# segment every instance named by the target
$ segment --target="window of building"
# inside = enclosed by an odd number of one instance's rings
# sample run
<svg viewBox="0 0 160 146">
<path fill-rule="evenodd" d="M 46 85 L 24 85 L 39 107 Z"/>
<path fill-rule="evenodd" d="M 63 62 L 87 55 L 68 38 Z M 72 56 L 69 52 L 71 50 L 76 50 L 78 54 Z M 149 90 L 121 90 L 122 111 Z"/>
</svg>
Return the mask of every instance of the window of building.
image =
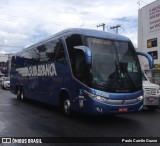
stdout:
<svg viewBox="0 0 160 146">
<path fill-rule="evenodd" d="M 158 59 L 158 51 L 152 51 L 147 53 L 150 54 L 154 59 Z"/>
<path fill-rule="evenodd" d="M 157 47 L 157 38 L 155 38 L 153 39 L 147 40 L 147 48 Z"/>
</svg>

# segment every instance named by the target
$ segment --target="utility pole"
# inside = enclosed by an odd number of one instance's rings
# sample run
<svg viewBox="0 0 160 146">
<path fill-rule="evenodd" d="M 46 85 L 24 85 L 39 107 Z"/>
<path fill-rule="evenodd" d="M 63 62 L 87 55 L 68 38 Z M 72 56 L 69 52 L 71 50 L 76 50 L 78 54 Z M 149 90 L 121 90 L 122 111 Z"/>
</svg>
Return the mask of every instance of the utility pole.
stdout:
<svg viewBox="0 0 160 146">
<path fill-rule="evenodd" d="M 122 26 L 118 24 L 119 25 L 113 26 L 111 26 L 110 29 L 116 29 L 116 34 L 118 34 L 118 28 Z"/>
<path fill-rule="evenodd" d="M 105 31 L 105 23 L 103 23 L 98 25 L 97 26 L 97 27 L 101 27 L 102 26 L 103 27 L 103 31 Z"/>
</svg>

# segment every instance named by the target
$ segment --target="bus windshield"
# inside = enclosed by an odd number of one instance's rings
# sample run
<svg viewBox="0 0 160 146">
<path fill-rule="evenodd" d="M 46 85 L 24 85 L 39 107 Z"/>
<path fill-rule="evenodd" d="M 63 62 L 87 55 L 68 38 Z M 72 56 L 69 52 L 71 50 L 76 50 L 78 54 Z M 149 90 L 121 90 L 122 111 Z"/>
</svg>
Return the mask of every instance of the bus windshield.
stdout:
<svg viewBox="0 0 160 146">
<path fill-rule="evenodd" d="M 137 91 L 142 88 L 142 79 L 141 70 L 137 55 L 131 42 L 125 42 L 114 40 L 109 40 L 97 38 L 93 38 L 89 37 L 87 39 L 88 46 L 91 50 L 92 54 L 92 79 L 93 85 L 97 87 L 98 88 L 103 89 L 109 92 L 133 92 Z"/>
</svg>

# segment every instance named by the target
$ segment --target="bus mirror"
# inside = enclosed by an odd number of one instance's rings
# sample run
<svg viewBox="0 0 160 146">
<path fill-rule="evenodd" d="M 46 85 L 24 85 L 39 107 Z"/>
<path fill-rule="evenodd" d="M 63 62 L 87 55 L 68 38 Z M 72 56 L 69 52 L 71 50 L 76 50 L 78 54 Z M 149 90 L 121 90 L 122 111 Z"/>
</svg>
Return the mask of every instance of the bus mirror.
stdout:
<svg viewBox="0 0 160 146">
<path fill-rule="evenodd" d="M 152 69 L 154 68 L 154 61 L 153 57 L 149 54 L 144 52 L 137 52 L 136 51 L 137 55 L 143 56 L 147 58 L 149 63 L 149 68 Z"/>
<path fill-rule="evenodd" d="M 89 48 L 85 46 L 74 46 L 74 49 L 81 50 L 83 51 L 85 55 L 86 63 L 91 64 L 91 52 L 90 48 Z"/>
</svg>

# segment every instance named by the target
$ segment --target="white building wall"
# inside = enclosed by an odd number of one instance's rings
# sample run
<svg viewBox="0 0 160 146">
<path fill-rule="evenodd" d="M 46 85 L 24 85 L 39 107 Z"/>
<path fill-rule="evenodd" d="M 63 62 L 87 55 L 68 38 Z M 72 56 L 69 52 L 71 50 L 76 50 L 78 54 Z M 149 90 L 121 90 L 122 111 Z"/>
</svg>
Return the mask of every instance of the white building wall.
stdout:
<svg viewBox="0 0 160 146">
<path fill-rule="evenodd" d="M 8 56 L 4 54 L 0 54 L 0 62 L 7 62 L 8 58 Z"/>
<path fill-rule="evenodd" d="M 152 54 L 154 57 L 156 53 L 154 52 L 153 54 L 153 51 L 157 51 L 157 55 L 159 57 L 156 59 L 154 59 L 155 64 L 158 64 L 160 67 L 160 0 L 158 0 L 154 2 L 140 9 L 139 8 L 138 17 L 138 51 L 147 52 L 145 53 L 152 52 Z M 140 58 L 142 69 L 148 69 L 148 61 L 143 57 Z M 147 47 L 147 41 L 152 39 L 157 39 L 157 46 L 151 47 Z"/>
</svg>

